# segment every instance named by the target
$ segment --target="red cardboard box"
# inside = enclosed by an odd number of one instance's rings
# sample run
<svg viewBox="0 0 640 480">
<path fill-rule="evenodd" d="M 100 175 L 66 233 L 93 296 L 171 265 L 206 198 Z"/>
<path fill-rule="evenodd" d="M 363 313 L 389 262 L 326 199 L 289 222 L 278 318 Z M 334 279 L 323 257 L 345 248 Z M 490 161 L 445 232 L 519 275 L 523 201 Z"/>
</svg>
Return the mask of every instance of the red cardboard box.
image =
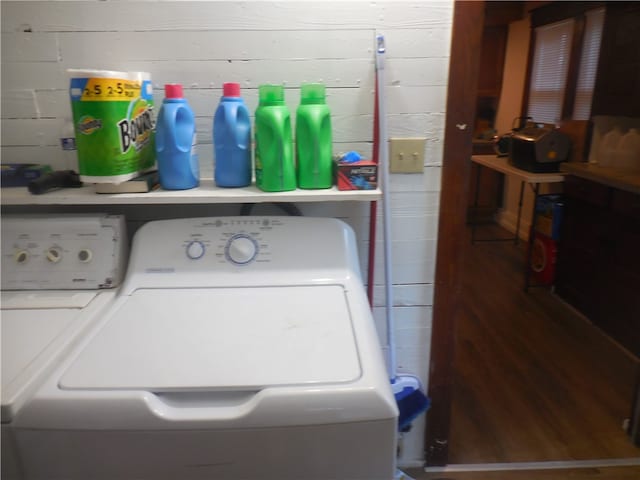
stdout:
<svg viewBox="0 0 640 480">
<path fill-rule="evenodd" d="M 358 161 L 349 163 L 340 161 L 337 161 L 335 165 L 336 173 L 336 184 L 339 190 L 372 190 L 377 188 L 378 170 L 378 165 L 370 160 L 360 160 Z"/>
<path fill-rule="evenodd" d="M 532 249 L 530 267 L 531 275 L 537 285 L 552 285 L 554 281 L 557 256 L 557 242 L 549 237 L 535 231 Z"/>
</svg>

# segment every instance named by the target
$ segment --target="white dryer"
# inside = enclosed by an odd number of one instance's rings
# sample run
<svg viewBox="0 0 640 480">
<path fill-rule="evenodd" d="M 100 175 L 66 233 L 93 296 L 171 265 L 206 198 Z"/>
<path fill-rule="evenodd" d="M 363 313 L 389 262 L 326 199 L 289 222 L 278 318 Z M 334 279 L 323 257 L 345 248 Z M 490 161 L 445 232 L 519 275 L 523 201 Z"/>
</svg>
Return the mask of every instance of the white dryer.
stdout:
<svg viewBox="0 0 640 480">
<path fill-rule="evenodd" d="M 21 409 L 48 374 L 57 367 L 67 351 L 115 297 L 115 288 L 122 279 L 126 265 L 127 242 L 123 217 L 103 215 L 60 215 L 54 216 L 5 216 L 2 220 L 2 248 L 1 337 L 2 391 L 1 395 L 2 441 L 2 479 L 22 478 L 19 450 L 16 446 L 14 434 L 15 420 Z"/>
<path fill-rule="evenodd" d="M 25 472 L 28 479 L 249 479 L 258 478 L 297 479 L 393 479 L 396 453 L 397 408 L 387 376 L 378 339 L 360 275 L 355 236 L 346 223 L 333 219 L 290 217 L 221 217 L 156 221 L 145 224 L 134 237 L 127 276 L 117 299 L 98 323 L 48 379 L 15 419 L 17 444 L 24 457 Z"/>
</svg>

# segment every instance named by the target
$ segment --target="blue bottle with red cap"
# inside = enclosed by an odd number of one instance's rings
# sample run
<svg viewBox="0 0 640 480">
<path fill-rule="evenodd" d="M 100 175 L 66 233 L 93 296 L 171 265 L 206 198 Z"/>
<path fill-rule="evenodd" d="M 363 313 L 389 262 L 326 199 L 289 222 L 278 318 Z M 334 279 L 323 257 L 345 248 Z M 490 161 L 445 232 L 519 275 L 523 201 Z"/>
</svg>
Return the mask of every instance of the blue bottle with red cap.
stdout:
<svg viewBox="0 0 640 480">
<path fill-rule="evenodd" d="M 187 101 L 183 96 L 182 84 L 165 84 L 165 98 L 159 112 L 156 125 L 156 139 L 155 144 L 160 184 L 162 188 L 169 190 L 182 190 L 194 188 L 199 185 L 199 164 L 196 149 L 196 138 L 195 117 Z"/>
<path fill-rule="evenodd" d="M 214 116 L 213 129 L 215 167 L 213 172 L 216 185 L 220 187 L 244 187 L 251 184 L 252 171 L 251 158 L 251 125 L 249 112 L 240 94 L 240 85 L 236 83 L 223 83 L 223 95 Z"/>
</svg>

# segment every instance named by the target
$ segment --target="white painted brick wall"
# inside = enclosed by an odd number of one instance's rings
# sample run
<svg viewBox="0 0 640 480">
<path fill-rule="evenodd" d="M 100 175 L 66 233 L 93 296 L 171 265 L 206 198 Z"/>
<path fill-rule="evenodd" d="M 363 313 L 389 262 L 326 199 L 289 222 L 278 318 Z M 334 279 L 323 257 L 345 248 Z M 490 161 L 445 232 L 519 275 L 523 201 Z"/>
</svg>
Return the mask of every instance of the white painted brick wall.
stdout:
<svg viewBox="0 0 640 480">
<path fill-rule="evenodd" d="M 163 83 L 180 82 L 185 86 L 185 95 L 196 112 L 202 176 L 212 176 L 212 118 L 224 81 L 239 81 L 250 111 L 257 107 L 257 87 L 264 82 L 285 83 L 287 104 L 293 113 L 298 104 L 300 82 L 321 81 L 327 85 L 328 102 L 332 112 L 335 153 L 354 149 L 371 156 L 375 75 L 374 40 L 377 33 L 385 34 L 387 48 L 385 73 L 389 137 L 423 136 L 427 138 L 424 175 L 392 175 L 390 188 L 394 268 L 394 293 L 399 369 L 419 374 L 427 383 L 437 228 L 450 40 L 453 7 L 451 1 L 231 2 L 150 1 L 144 2 L 60 2 L 2 1 L 2 162 L 45 162 L 56 168 L 70 168 L 58 145 L 65 117 L 70 117 L 66 68 L 89 68 L 150 71 L 156 90 L 156 104 L 161 103 Z M 366 273 L 366 249 L 368 245 L 368 204 L 355 203 L 302 204 L 305 215 L 342 217 L 355 228 L 361 248 L 361 265 Z M 374 315 L 384 343 L 384 304 L 381 218 L 378 219 Z M 422 465 L 423 418 L 406 437 L 400 465 Z M 139 207 L 136 216 L 145 217 L 144 207 Z"/>
</svg>

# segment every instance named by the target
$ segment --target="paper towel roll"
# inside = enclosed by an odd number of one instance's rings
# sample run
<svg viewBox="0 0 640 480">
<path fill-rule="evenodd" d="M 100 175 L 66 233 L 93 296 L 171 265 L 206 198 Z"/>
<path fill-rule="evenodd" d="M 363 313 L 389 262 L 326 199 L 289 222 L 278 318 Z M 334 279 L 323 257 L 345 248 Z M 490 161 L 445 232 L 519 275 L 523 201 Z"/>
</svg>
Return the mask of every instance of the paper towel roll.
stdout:
<svg viewBox="0 0 640 480">
<path fill-rule="evenodd" d="M 119 183 L 127 180 L 155 167 L 153 100 L 153 88 L 150 74 L 146 72 L 124 72 L 89 69 L 69 69 L 70 95 L 77 149 L 79 174 L 83 182 L 100 183 Z"/>
</svg>

